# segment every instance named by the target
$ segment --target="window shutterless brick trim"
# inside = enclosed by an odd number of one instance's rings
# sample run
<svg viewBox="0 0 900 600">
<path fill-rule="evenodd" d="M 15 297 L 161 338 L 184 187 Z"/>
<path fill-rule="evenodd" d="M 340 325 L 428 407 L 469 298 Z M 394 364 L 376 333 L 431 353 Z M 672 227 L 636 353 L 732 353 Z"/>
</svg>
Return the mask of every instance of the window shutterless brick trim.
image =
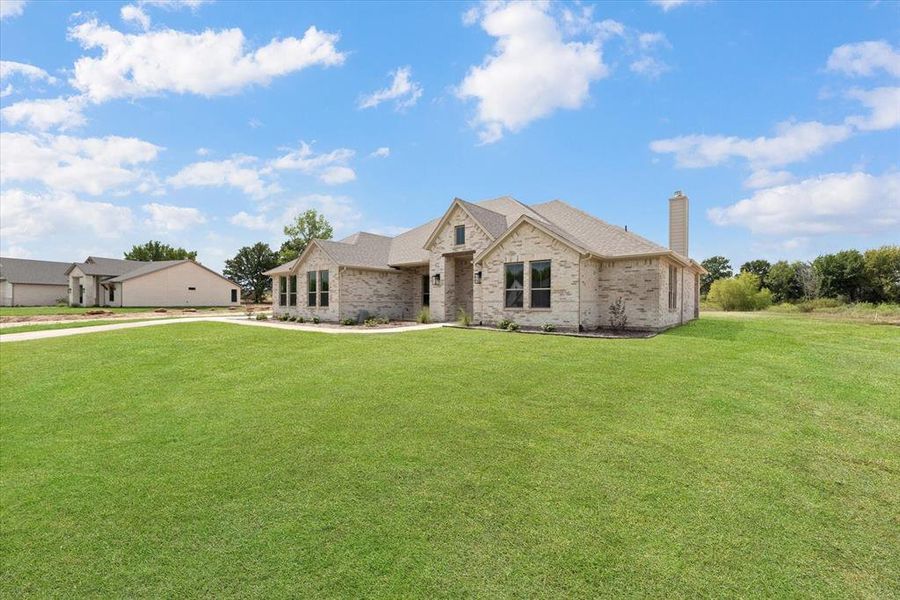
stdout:
<svg viewBox="0 0 900 600">
<path fill-rule="evenodd" d="M 329 270 L 321 270 L 318 272 L 319 276 L 319 307 L 329 307 L 329 287 L 330 289 L 329 280 Z"/>
<path fill-rule="evenodd" d="M 316 307 L 317 289 L 317 271 L 307 271 L 307 291 L 308 299 L 307 306 L 312 307 Z"/>
</svg>

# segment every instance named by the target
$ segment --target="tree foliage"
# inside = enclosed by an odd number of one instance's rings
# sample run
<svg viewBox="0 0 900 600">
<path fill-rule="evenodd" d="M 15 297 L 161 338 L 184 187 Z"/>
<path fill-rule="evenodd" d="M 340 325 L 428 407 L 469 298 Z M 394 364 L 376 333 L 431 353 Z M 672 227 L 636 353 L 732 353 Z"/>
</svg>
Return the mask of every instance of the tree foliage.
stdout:
<svg viewBox="0 0 900 600">
<path fill-rule="evenodd" d="M 262 302 L 266 292 L 271 288 L 271 278 L 262 273 L 279 265 L 279 256 L 269 245 L 259 241 L 255 245 L 242 247 L 233 258 L 225 261 L 224 275 L 239 285 L 245 293 L 251 297 L 253 301 L 257 303 Z"/>
<path fill-rule="evenodd" d="M 294 222 L 284 227 L 284 234 L 289 238 L 282 245 L 279 252 L 280 260 L 284 263 L 299 257 L 313 239 L 331 239 L 333 235 L 333 229 L 323 214 L 319 214 L 315 209 L 309 209 L 295 217 Z"/>
<path fill-rule="evenodd" d="M 768 307 L 772 301 L 772 294 L 767 288 L 760 289 L 759 276 L 749 272 L 744 272 L 733 278 L 716 280 L 712 284 L 708 297 L 709 301 L 720 306 L 724 311 L 739 311 L 760 310 Z"/>
<path fill-rule="evenodd" d="M 769 261 L 762 259 L 755 259 L 742 264 L 740 268 L 740 272 L 747 272 L 756 275 L 760 281 L 760 287 L 768 287 L 767 282 L 767 277 L 771 267 Z"/>
<path fill-rule="evenodd" d="M 730 261 L 725 256 L 713 256 L 705 260 L 700 264 L 709 272 L 702 276 L 700 290 L 701 294 L 708 294 L 711 286 L 714 281 L 732 277 L 733 273 Z"/>
<path fill-rule="evenodd" d="M 801 271 L 804 267 L 804 264 L 798 261 L 790 263 L 783 260 L 772 265 L 768 271 L 766 281 L 766 286 L 772 293 L 774 302 L 790 302 L 799 300 L 804 297 L 804 287 L 801 278 Z"/>
<path fill-rule="evenodd" d="M 817 257 L 813 262 L 813 267 L 820 280 L 820 296 L 830 298 L 837 298 L 849 301 L 858 301 L 862 299 L 866 291 L 866 276 L 864 255 L 857 250 L 846 250 L 832 254 L 828 254 Z"/>
<path fill-rule="evenodd" d="M 125 260 L 148 261 L 179 260 L 187 259 L 196 260 L 197 255 L 197 251 L 189 251 L 180 247 L 173 247 L 167 244 L 157 241 L 152 240 L 140 245 L 134 245 L 131 250 L 124 254 Z"/>
<path fill-rule="evenodd" d="M 875 302 L 900 302 L 900 246 L 883 246 L 883 247 L 866 251 L 864 255 L 864 264 L 867 287 L 866 292 L 869 300 Z"/>
</svg>

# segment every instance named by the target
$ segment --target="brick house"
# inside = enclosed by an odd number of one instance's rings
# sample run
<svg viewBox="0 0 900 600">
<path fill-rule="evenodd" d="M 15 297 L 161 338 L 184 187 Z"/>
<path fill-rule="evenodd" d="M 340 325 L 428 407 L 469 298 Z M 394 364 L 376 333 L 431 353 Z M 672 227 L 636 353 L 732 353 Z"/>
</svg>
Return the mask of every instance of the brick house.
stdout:
<svg viewBox="0 0 900 600">
<path fill-rule="evenodd" d="M 298 258 L 265 273 L 273 278 L 274 314 L 334 321 L 374 314 L 397 320 L 412 320 L 424 306 L 428 307 L 434 321 L 454 321 L 461 310 L 467 312 L 475 323 L 492 324 L 506 318 L 528 328 L 550 323 L 562 330 L 589 330 L 609 325 L 609 306 L 622 297 L 629 328 L 661 330 L 699 317 L 699 278 L 704 268 L 688 257 L 688 198 L 678 191 L 669 201 L 670 248 L 663 247 L 620 227 L 611 225 L 559 200 L 529 206 L 507 196 L 472 204 L 455 198 L 443 216 L 392 238 L 361 232 L 338 241 L 314 240 Z"/>
</svg>

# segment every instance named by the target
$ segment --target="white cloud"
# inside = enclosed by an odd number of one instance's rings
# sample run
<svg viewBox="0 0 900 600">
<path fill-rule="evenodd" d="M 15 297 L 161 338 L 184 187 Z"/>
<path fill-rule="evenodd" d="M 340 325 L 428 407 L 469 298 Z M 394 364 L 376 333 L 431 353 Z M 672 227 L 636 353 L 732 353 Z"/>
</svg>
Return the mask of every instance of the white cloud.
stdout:
<svg viewBox="0 0 900 600">
<path fill-rule="evenodd" d="M 275 226 L 263 215 L 251 215 L 244 211 L 242 211 L 230 217 L 229 222 L 234 225 L 254 230 L 271 230 Z"/>
<path fill-rule="evenodd" d="M 223 161 L 206 161 L 189 164 L 174 175 L 167 179 L 167 183 L 177 188 L 186 187 L 220 187 L 227 186 L 235 188 L 256 199 L 261 199 L 278 192 L 280 188 L 277 184 L 268 182 L 263 178 L 270 171 L 265 167 L 259 167 L 257 158 L 249 156 L 237 156 Z"/>
<path fill-rule="evenodd" d="M 866 116 L 850 116 L 845 122 L 861 130 L 886 130 L 900 126 L 900 87 L 881 87 L 870 90 L 862 90 L 856 89 L 848 91 L 847 96 L 858 100 L 872 112 Z"/>
<path fill-rule="evenodd" d="M 41 239 L 47 241 L 58 235 L 70 235 L 75 232 L 82 237 L 86 235 L 104 238 L 118 237 L 133 226 L 133 218 L 130 209 L 105 202 L 82 201 L 73 194 L 65 192 L 54 192 L 35 194 L 16 189 L 0 192 L 0 236 L 6 244 L 16 245 L 31 240 Z"/>
<path fill-rule="evenodd" d="M 706 2 L 706 0 L 650 0 L 651 3 L 661 8 L 664 12 L 668 12 L 676 8 L 691 4 L 701 4 Z"/>
<path fill-rule="evenodd" d="M 272 207 L 267 207 L 254 216 L 243 211 L 232 216 L 229 220 L 232 224 L 254 230 L 269 231 L 276 235 L 281 235 L 283 227 L 293 221 L 296 215 L 310 209 L 315 209 L 325 216 L 334 229 L 337 237 L 349 234 L 356 230 L 362 218 L 362 214 L 351 199 L 345 196 L 336 196 L 316 194 L 302 196 L 285 202 L 279 202 L 278 207 L 282 210 L 275 212 Z"/>
<path fill-rule="evenodd" d="M 99 138 L 79 138 L 61 135 L 15 133 L 3 132 L 0 136 L 0 182 L 27 181 L 38 181 L 54 191 L 85 192 L 92 195 L 99 195 L 111 190 L 128 191 L 148 180 L 149 175 L 140 169 L 139 165 L 155 160 L 161 147 L 139 139 L 110 136 Z"/>
<path fill-rule="evenodd" d="M 517 132 L 534 120 L 550 115 L 558 109 L 578 109 L 588 100 L 590 83 L 606 76 L 609 72 L 602 60 L 600 45 L 596 40 L 589 42 L 564 41 L 559 22 L 549 13 L 550 4 L 512 3 L 484 5 L 480 26 L 491 36 L 497 38 L 493 53 L 486 57 L 482 64 L 471 68 L 456 91 L 461 99 L 476 99 L 477 105 L 474 126 L 478 128 L 481 142 L 486 144 L 498 141 L 506 131 Z"/>
<path fill-rule="evenodd" d="M 638 35 L 638 44 L 642 50 L 648 50 L 658 46 L 667 47 L 671 48 L 671 44 L 663 32 L 645 32 Z"/>
<path fill-rule="evenodd" d="M 686 168 L 696 168 L 714 166 L 725 162 L 732 158 L 743 158 L 756 168 L 760 168 L 785 165 L 806 159 L 829 146 L 847 139 L 852 134 L 852 128 L 846 125 L 826 125 L 819 122 L 787 122 L 776 125 L 776 135 L 772 137 L 743 138 L 718 135 L 689 135 L 654 141 L 650 144 L 651 150 L 657 153 L 670 153 L 675 155 L 677 165 Z"/>
<path fill-rule="evenodd" d="M 20 75 L 32 81 L 37 81 L 42 80 L 52 84 L 56 82 L 56 78 L 52 76 L 43 69 L 30 64 L 13 61 L 0 60 L 0 82 L 15 75 Z"/>
<path fill-rule="evenodd" d="M 3 98 L 8 96 L 12 94 L 14 90 L 13 89 L 13 85 L 9 84 L 1 89 L 0 90 L 0 98 Z"/>
<path fill-rule="evenodd" d="M 375 158 L 386 158 L 390 156 L 390 147 L 379 147 L 368 156 Z"/>
<path fill-rule="evenodd" d="M 411 79 L 411 70 L 408 66 L 398 68 L 390 73 L 393 78 L 391 86 L 362 97 L 359 102 L 359 108 L 363 109 L 375 107 L 383 102 L 393 100 L 395 109 L 399 111 L 409 108 L 416 104 L 423 92 L 421 85 Z"/>
<path fill-rule="evenodd" d="M 819 235 L 835 233 L 869 233 L 900 228 L 900 174 L 894 173 L 876 176 L 860 172 L 827 174 L 792 184 L 759 190 L 750 197 L 729 206 L 708 210 L 708 217 L 718 225 L 735 225 L 745 227 L 758 234 L 777 236 Z"/>
<path fill-rule="evenodd" d="M 646 77 L 650 79 L 656 79 L 664 73 L 669 70 L 668 65 L 658 59 L 651 56 L 645 56 L 632 62 L 629 67 L 632 72 Z"/>
<path fill-rule="evenodd" d="M 827 62 L 827 69 L 851 76 L 871 76 L 883 71 L 895 77 L 900 77 L 900 53 L 885 41 L 866 41 L 864 42 L 846 44 L 838 47 L 833 50 Z"/>
<path fill-rule="evenodd" d="M 0 0 L 0 20 L 18 16 L 22 14 L 27 3 L 27 0 Z"/>
<path fill-rule="evenodd" d="M 339 148 L 328 153 L 316 154 L 309 143 L 301 141 L 300 147 L 272 161 L 271 166 L 276 169 L 283 170 L 297 170 L 308 175 L 314 175 L 326 184 L 334 185 L 354 180 L 356 176 L 354 171 L 345 165 L 355 155 L 355 151 L 345 148 Z"/>
<path fill-rule="evenodd" d="M 209 149 L 204 147 L 200 147 L 195 151 L 198 156 L 207 156 L 211 153 Z"/>
<path fill-rule="evenodd" d="M 7 123 L 13 125 L 21 125 L 27 128 L 43 131 L 54 128 L 64 131 L 84 125 L 86 120 L 82 113 L 84 106 L 84 99 L 78 95 L 73 97 L 48 99 L 24 100 L 0 109 L 0 117 Z"/>
<path fill-rule="evenodd" d="M 123 21 L 129 22 L 133 22 L 140 26 L 145 31 L 149 29 L 151 24 L 151 20 L 149 16 L 140 6 L 132 5 L 124 5 L 120 10 L 120 15 Z"/>
<path fill-rule="evenodd" d="M 71 84 L 96 103 L 115 98 L 152 96 L 166 92 L 189 93 L 207 96 L 234 93 L 249 85 L 266 84 L 274 78 L 316 65 L 331 66 L 342 64 L 346 56 L 334 47 L 340 36 L 309 27 L 301 38 L 290 37 L 272 40 L 269 44 L 248 53 L 243 32 L 236 28 L 218 31 L 209 30 L 195 34 L 168 29 L 137 34 L 125 34 L 92 19 L 69 29 L 69 37 L 77 41 L 86 49 L 100 49 L 100 57 L 82 57 L 76 61 Z"/>
<path fill-rule="evenodd" d="M 754 189 L 769 187 L 786 184 L 792 181 L 794 177 L 790 172 L 783 170 L 773 171 L 765 169 L 760 169 L 752 172 L 750 176 L 744 181 L 744 187 Z"/>
<path fill-rule="evenodd" d="M 168 232 L 180 231 L 196 225 L 205 223 L 206 219 L 198 209 L 189 207 L 183 207 L 153 203 L 149 203 L 141 207 L 149 215 L 145 221 L 145 225 L 157 231 L 169 233 Z"/>
</svg>

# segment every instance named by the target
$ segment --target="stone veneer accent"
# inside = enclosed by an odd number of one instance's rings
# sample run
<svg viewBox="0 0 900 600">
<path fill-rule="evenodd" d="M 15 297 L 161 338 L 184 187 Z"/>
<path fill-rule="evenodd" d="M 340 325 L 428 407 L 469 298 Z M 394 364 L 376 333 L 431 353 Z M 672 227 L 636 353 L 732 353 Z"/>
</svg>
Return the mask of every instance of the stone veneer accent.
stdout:
<svg viewBox="0 0 900 600">
<path fill-rule="evenodd" d="M 301 316 L 305 319 L 309 320 L 316 316 L 323 321 L 338 321 L 341 297 L 340 272 L 337 264 L 317 246 L 313 246 L 299 264 L 295 266 L 291 274 L 297 276 L 297 306 L 278 306 L 280 290 L 279 286 L 280 282 L 277 274 L 273 279 L 273 314 L 277 316 L 284 314 L 295 316 Z M 317 277 L 317 291 L 316 306 L 312 307 L 308 306 L 307 285 L 307 271 L 329 270 L 329 307 L 319 307 L 319 292 L 321 288 Z"/>
</svg>

